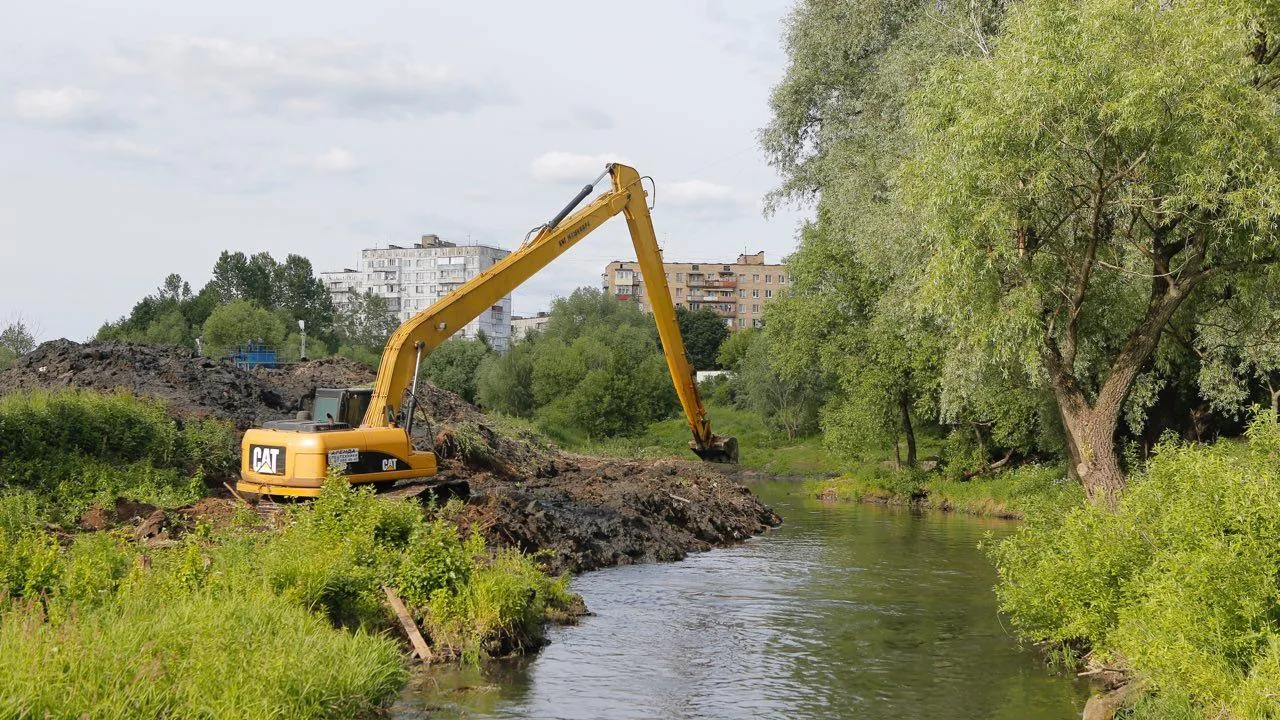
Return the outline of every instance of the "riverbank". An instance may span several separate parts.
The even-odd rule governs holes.
[[[1049,466],[1023,466],[987,476],[981,476],[966,480],[955,480],[934,472],[911,472],[882,469],[830,478],[811,479],[805,482],[806,491],[813,496],[830,501],[856,502],[892,506],[908,506],[926,509],[1008,519],[1022,520],[1032,513],[1059,515],[1083,503],[1084,497],[1079,484],[1068,479],[1063,469]]]
[[[237,428],[293,414],[315,386],[346,386],[373,379],[369,371],[339,359],[302,363],[288,370],[250,372],[173,347],[59,341],[42,346],[0,376],[0,386],[26,389],[0,404],[0,676],[0,715],[150,715],[213,707],[218,715],[361,716],[385,703],[404,681],[408,647],[386,603],[386,587],[402,599],[439,659],[477,660],[536,649],[548,622],[568,619],[581,609],[564,589],[565,572],[684,558],[687,554],[742,541],[781,521],[745,487],[711,465],[675,460],[640,461],[567,454],[511,420],[488,417],[452,394],[424,383],[418,401],[427,416],[415,429],[414,445],[436,449],[450,502],[414,487],[379,496],[353,491],[338,479],[315,504],[243,506],[221,490],[221,482],[238,467]],[[250,694],[244,677],[271,678],[270,689]]]
[[[766,428],[756,412],[709,404],[707,411],[715,434],[736,437],[739,443],[741,467],[758,470],[779,477],[802,477],[839,474],[847,468],[847,464],[826,451],[819,436],[788,439]],[[683,418],[673,418],[651,424],[635,436],[614,438],[606,440],[590,440],[583,438],[561,438],[560,442],[573,452],[605,457],[639,459],[688,458],[689,426]]]
[[[809,494],[831,501],[855,502],[889,506],[904,506],[1008,519],[1022,519],[1039,509],[1060,514],[1084,500],[1078,484],[1067,479],[1064,469],[1050,466],[1023,466],[965,480],[953,480],[936,471],[894,470],[895,460],[888,451],[867,452],[861,461],[841,458],[826,449],[819,435],[787,440],[768,430],[756,413],[712,404],[707,411],[716,434],[737,436],[741,449],[740,466],[725,471],[739,479],[756,475],[800,479]],[[690,434],[684,419],[671,419],[650,425],[636,436],[597,441],[568,438],[565,445],[576,452],[615,458],[673,458],[680,457]],[[938,455],[943,439],[922,432],[918,438],[921,456]]]

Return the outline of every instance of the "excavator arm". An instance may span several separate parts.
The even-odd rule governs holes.
[[[691,449],[706,461],[737,462],[737,440],[714,435],[683,345],[641,178],[635,169],[621,164],[609,164],[603,174],[582,189],[567,206],[513,253],[401,325],[390,337],[383,354],[370,403],[363,420],[362,427],[387,427],[410,422],[414,388],[422,358],[521,284],[618,213],[625,216],[645,284],[649,289],[653,313],[672,380],[692,433]],[[575,212],[576,208],[606,175],[611,178],[611,188]]]

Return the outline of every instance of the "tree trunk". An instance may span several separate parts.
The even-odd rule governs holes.
[[[904,433],[906,438],[907,450],[907,463],[908,467],[914,469],[917,465],[917,451],[916,440],[909,410],[909,399],[904,395],[900,400],[901,420]]]
[[[1165,327],[1176,310],[1206,273],[1201,269],[1204,253],[1202,244],[1197,246],[1184,268],[1185,276],[1172,282],[1159,276],[1153,277],[1150,299],[1142,320],[1132,331],[1116,355],[1092,403],[1087,398],[1082,384],[1075,374],[1076,340],[1070,333],[1061,347],[1053,336],[1047,336],[1042,354],[1066,434],[1069,459],[1069,473],[1080,481],[1089,501],[1114,508],[1125,489],[1126,483],[1115,443],[1115,435],[1123,407],[1137,377],[1152,357]],[[1157,263],[1157,270],[1162,270],[1166,265]]]
[[[1104,503],[1113,509],[1126,487],[1125,479],[1115,447],[1115,432],[1118,422],[1120,409],[1090,407],[1086,405],[1071,407],[1059,401],[1059,407],[1067,438],[1070,474],[1080,481],[1089,502]]]

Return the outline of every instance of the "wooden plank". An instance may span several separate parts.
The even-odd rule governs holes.
[[[432,653],[427,643],[418,628],[414,620],[401,600],[389,586],[382,586],[388,601],[400,622],[414,649],[415,655],[424,662],[430,663],[432,659]]]

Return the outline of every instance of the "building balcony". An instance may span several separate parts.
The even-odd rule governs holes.
[[[701,284],[701,287],[710,288],[733,289],[737,287],[737,283],[735,280],[717,279],[710,279],[712,280],[707,280]]]

